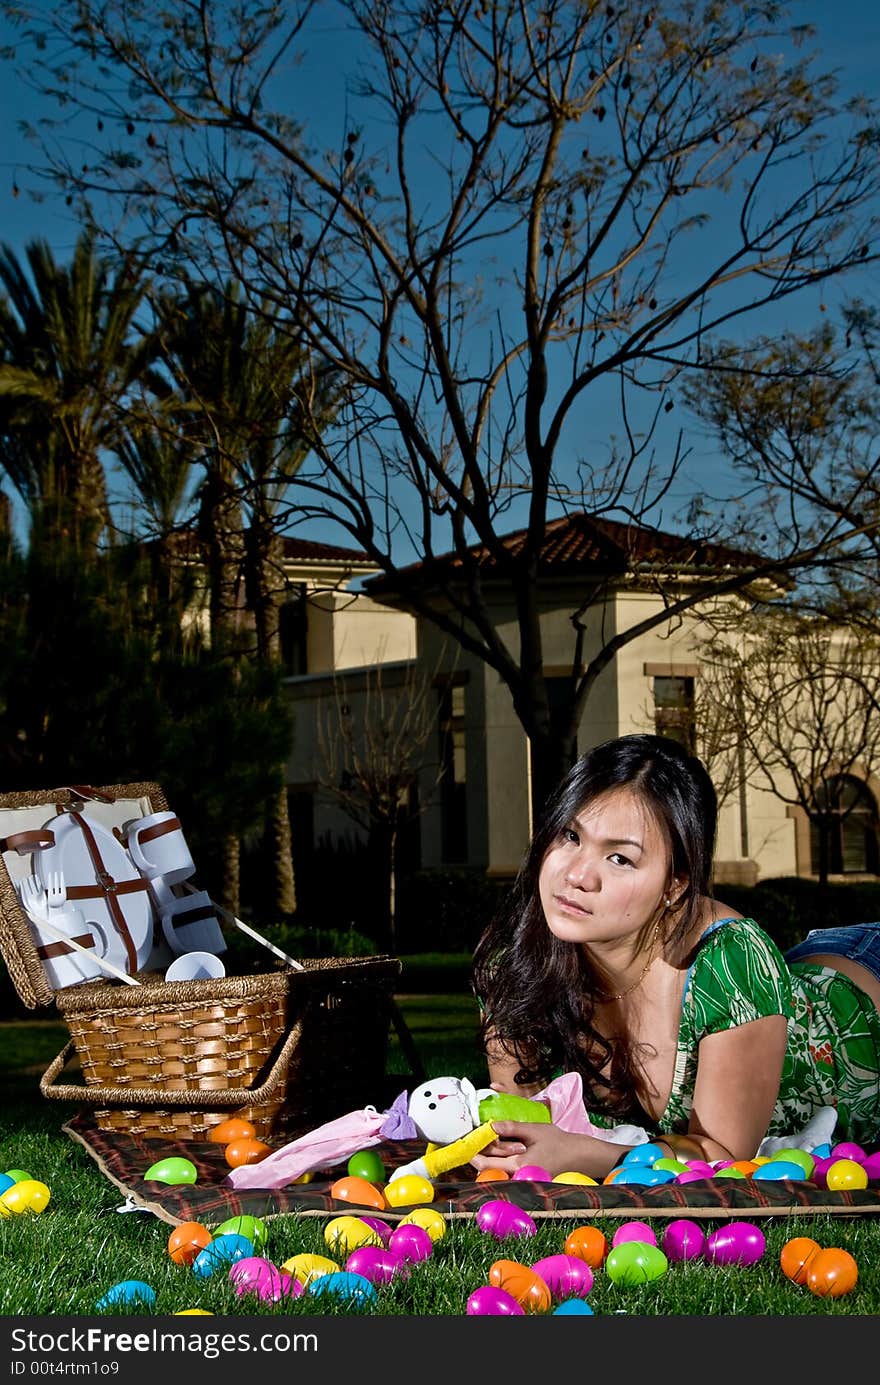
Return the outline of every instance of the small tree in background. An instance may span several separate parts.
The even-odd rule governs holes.
[[[703,647],[701,669],[703,722],[697,725],[698,736],[716,737],[723,750],[718,760],[754,788],[768,791],[785,803],[802,808],[809,818],[819,855],[813,869],[826,885],[832,860],[832,842],[864,799],[855,789],[866,768],[877,764],[880,753],[880,642],[816,617],[803,617],[780,611],[759,613],[743,624],[738,634],[717,635]],[[876,841],[877,821],[865,827]]]
[[[366,834],[372,851],[377,852],[379,891],[377,924],[380,939],[396,952],[396,931],[398,848],[403,827],[427,808],[442,774],[437,751],[430,746],[438,731],[433,679],[414,664],[407,666],[400,681],[389,687],[389,672],[380,665],[359,672],[356,692],[344,675],[335,676],[333,695],[318,712],[319,785]]]

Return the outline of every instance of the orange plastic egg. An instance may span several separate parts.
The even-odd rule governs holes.
[[[806,1283],[808,1265],[812,1257],[820,1248],[819,1244],[810,1237],[796,1237],[786,1242],[782,1248],[780,1255],[780,1264],[783,1272],[793,1283],[801,1285]]]
[[[813,1294],[819,1296],[840,1297],[850,1292],[857,1282],[858,1274],[857,1263],[851,1254],[838,1247],[818,1249],[808,1262],[806,1274],[806,1285]]]
[[[509,1181],[509,1174],[500,1169],[494,1168],[487,1168],[480,1171],[477,1175],[475,1181],[478,1182],[503,1181]]]
[[[224,1153],[226,1161],[232,1168],[258,1163],[272,1152],[271,1147],[254,1137],[240,1137],[227,1144]]]
[[[368,1206],[378,1210],[385,1210],[388,1204],[384,1195],[378,1187],[361,1177],[354,1175],[348,1175],[331,1183],[329,1190],[330,1197],[364,1206]]]
[[[174,1263],[182,1265],[191,1265],[200,1251],[210,1243],[213,1238],[212,1233],[203,1225],[193,1220],[179,1224],[171,1233],[168,1240],[168,1254]]]
[[[607,1174],[602,1181],[603,1184],[610,1184],[616,1181],[616,1180],[625,1170],[624,1165],[618,1165]]]
[[[518,1262],[501,1258],[490,1266],[488,1278],[490,1284],[503,1289],[508,1293],[528,1312],[547,1312],[552,1305],[552,1296],[548,1286],[534,1270]]]
[[[751,1177],[759,1166],[754,1160],[738,1160],[729,1165],[726,1171],[729,1172],[732,1170],[742,1173],[745,1177]]]
[[[607,1238],[599,1228],[587,1225],[576,1228],[564,1241],[564,1254],[576,1257],[584,1261],[594,1269],[600,1268],[604,1262],[609,1250]]]
[[[235,1140],[243,1138],[256,1138],[256,1127],[250,1122],[240,1118],[229,1118],[210,1128],[207,1139],[212,1142],[227,1144]]]

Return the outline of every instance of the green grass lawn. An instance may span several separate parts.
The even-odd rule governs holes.
[[[4,1095],[0,1116],[0,1169],[22,1168],[50,1187],[51,1201],[43,1214],[10,1216],[0,1221],[0,1252],[4,1265],[16,1268],[0,1277],[0,1313],[6,1315],[93,1314],[99,1294],[123,1279],[142,1279],[155,1288],[160,1315],[198,1306],[223,1315],[313,1316],[357,1312],[371,1315],[463,1315],[470,1291],[488,1282],[490,1265],[503,1257],[528,1263],[561,1250],[576,1221],[538,1219],[534,1238],[502,1243],[485,1236],[472,1221],[452,1221],[428,1260],[415,1268],[409,1279],[382,1287],[368,1309],[347,1308],[329,1297],[292,1300],[280,1307],[237,1297],[223,1275],[198,1280],[191,1270],[174,1265],[166,1252],[171,1226],[146,1213],[117,1211],[122,1197],[89,1157],[59,1129],[72,1109],[39,1095],[39,1076],[67,1038],[64,1024],[27,1019],[0,1025],[0,1081]],[[761,1219],[768,1246],[762,1261],[748,1269],[701,1264],[671,1265],[661,1279],[637,1288],[619,1287],[598,1271],[589,1301],[596,1315],[795,1315],[820,1316],[874,1315],[880,1312],[880,1218],[808,1217]],[[428,1075],[464,1074],[479,1082],[484,1075],[476,1045],[476,1008],[465,988],[451,994],[401,993],[400,1005]],[[836,1300],[820,1298],[786,1280],[779,1267],[779,1253],[786,1240],[800,1235],[851,1251],[859,1266],[859,1283],[849,1295]],[[270,1220],[266,1256],[278,1264],[298,1252],[329,1253],[323,1239],[324,1219],[289,1216]],[[387,1073],[405,1078],[408,1064],[397,1040],[391,1040]],[[418,968],[404,968],[403,985],[414,982]],[[620,1221],[604,1224],[609,1238]]]

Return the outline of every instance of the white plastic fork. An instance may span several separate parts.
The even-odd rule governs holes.
[[[47,905],[50,911],[50,917],[52,909],[63,909],[67,901],[67,892],[62,871],[54,871],[47,874],[45,891]]]
[[[25,912],[38,922],[44,921],[48,915],[47,893],[44,886],[36,875],[32,874],[23,878],[18,884],[19,895]]]
[[[51,873],[48,877],[53,887],[50,894],[37,876],[33,874],[23,878],[18,884],[19,895],[24,909],[31,919],[58,941],[62,941],[70,948],[87,957],[102,970],[129,985],[140,985],[141,983],[93,951],[83,947],[51,921],[49,914],[50,906],[57,908],[59,902],[57,898],[59,889],[63,892],[59,903],[62,907],[66,901],[66,889],[63,885],[63,878],[60,873]]]

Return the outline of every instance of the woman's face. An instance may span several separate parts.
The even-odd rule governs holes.
[[[599,797],[578,813],[545,855],[539,874],[539,893],[548,927],[557,938],[572,943],[612,942],[638,933],[658,917],[665,895],[678,883],[672,880],[670,846],[664,830],[646,806],[629,789],[616,789]]]

